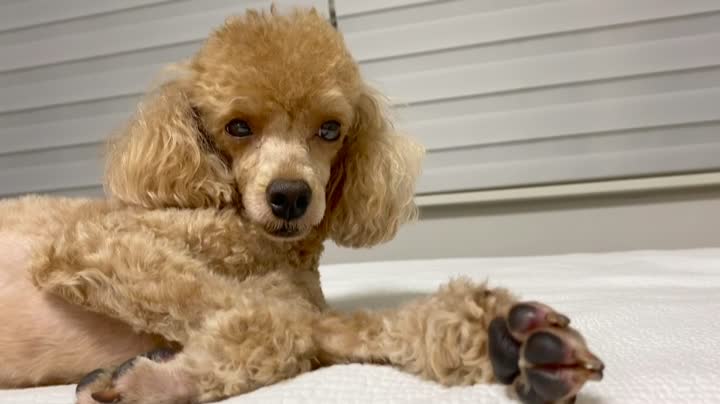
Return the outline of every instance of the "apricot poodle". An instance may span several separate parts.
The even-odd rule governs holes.
[[[31,196],[0,202],[0,319],[0,386],[11,387],[78,382],[77,403],[167,404],[211,402],[275,383],[321,366],[352,362],[387,364],[448,386],[495,382],[513,385],[518,398],[525,403],[570,402],[587,380],[601,378],[603,367],[562,315],[539,303],[519,303],[506,291],[460,279],[441,287],[437,293],[392,310],[339,313],[327,309],[320,285],[318,264],[326,239],[348,247],[368,247],[392,239],[400,225],[416,217],[413,195],[423,150],[408,137],[396,133],[382,98],[366,85],[340,34],[313,10],[297,10],[286,14],[253,12],[228,19],[178,73],[149,94],[125,129],[110,141],[106,178],[108,201]]]

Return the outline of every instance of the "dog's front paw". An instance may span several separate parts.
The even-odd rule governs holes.
[[[131,359],[127,361],[114,370],[108,370],[98,369],[85,376],[78,384],[76,390],[76,404],[190,404],[195,402],[195,393],[192,382],[187,374],[175,364],[173,360],[175,352],[167,350],[156,350]]]
[[[604,366],[602,361],[589,351],[584,340],[580,334],[569,326],[570,319],[543,304],[532,302],[515,304],[505,317],[495,318],[491,323],[488,331],[489,337],[489,354],[496,379],[503,384],[512,384],[521,402],[528,404],[538,404],[558,402],[573,402],[577,393],[588,380],[602,380]]]

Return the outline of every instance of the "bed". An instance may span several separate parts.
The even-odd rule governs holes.
[[[328,300],[337,307],[344,309],[393,305],[435,289],[438,284],[453,276],[466,275],[478,280],[489,278],[492,284],[507,286],[527,298],[543,300],[570,315],[577,327],[583,331],[593,350],[601,356],[607,366],[604,382],[588,384],[576,402],[585,404],[630,403],[717,403],[720,398],[720,272],[720,249],[676,251],[644,251],[620,253],[517,258],[454,259],[334,265],[322,267],[322,277]],[[502,386],[478,386],[459,388],[444,388],[387,367],[364,365],[343,365],[324,369],[226,401],[225,404],[303,403],[511,403]],[[73,402],[74,385],[0,392],[0,404],[68,404]]]

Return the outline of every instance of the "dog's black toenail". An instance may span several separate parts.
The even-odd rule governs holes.
[[[562,377],[559,371],[546,370],[530,368],[526,370],[526,376],[529,384],[535,392],[544,398],[546,402],[559,400],[570,392],[571,387]]]
[[[173,350],[164,348],[147,352],[140,355],[139,357],[143,357],[151,360],[155,362],[165,362],[173,359],[177,352]],[[138,357],[135,357],[130,359],[123,363],[114,370],[112,374],[112,380],[115,381],[133,367]]]
[[[549,332],[540,331],[531,335],[526,342],[524,353],[524,357],[528,362],[536,365],[555,364],[564,364],[566,361],[567,349],[565,344],[561,338]]]
[[[173,350],[169,349],[156,349],[158,350],[151,351],[144,354],[142,356],[156,362],[165,362],[173,359],[177,352]]]
[[[523,384],[519,379],[515,386],[515,391],[518,396],[519,401],[524,404],[544,404],[548,401],[541,396],[531,387],[533,386]]]
[[[510,334],[506,324],[505,319],[498,317],[491,321],[488,331],[488,350],[495,377],[500,383],[507,384],[511,384],[518,375],[519,371],[518,363],[519,359],[519,344],[514,340]]]
[[[131,358],[123,363],[114,370],[112,374],[111,379],[114,381],[118,379],[119,377],[123,375],[133,367],[135,362],[137,358]]]
[[[116,380],[127,372],[133,367],[137,357],[135,357],[126,361],[116,368],[113,372],[111,378],[112,381],[116,381]]]
[[[99,376],[101,376],[105,371],[102,369],[96,369],[91,372],[85,375],[78,383],[76,387],[76,393],[80,392],[83,389],[97,380]]]

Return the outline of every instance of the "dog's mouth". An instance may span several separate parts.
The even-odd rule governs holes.
[[[247,213],[249,212],[242,210],[241,215],[255,225],[260,232],[271,239],[278,241],[294,241],[300,239],[305,236],[308,229],[293,222],[283,221],[282,222],[276,221],[265,222],[253,220],[253,218]]]
[[[296,236],[301,232],[296,228],[291,227],[287,226],[285,226],[279,229],[273,230],[270,232],[273,236],[277,237],[286,238],[291,238]]]
[[[265,227],[265,232],[270,236],[274,238],[286,241],[298,239],[304,235],[304,231],[297,227],[289,223],[284,223],[279,226]]]

